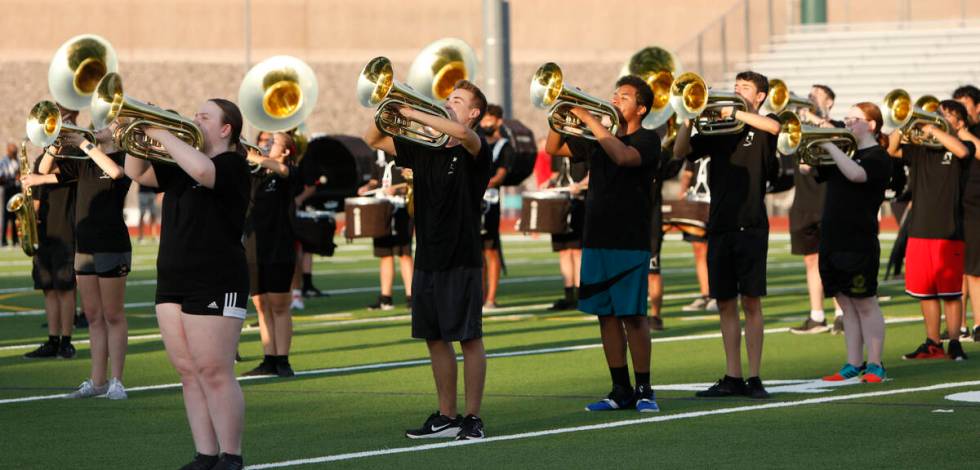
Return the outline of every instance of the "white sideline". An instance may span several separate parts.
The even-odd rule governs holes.
[[[484,444],[501,441],[510,441],[577,432],[599,430],[659,422],[663,422],[752,411],[795,407],[864,398],[868,398],[975,386],[980,385],[980,381],[969,381],[938,384],[929,386],[842,395],[783,402],[779,402],[663,415],[647,418],[616,421],[598,424],[569,427],[490,437],[479,440],[453,441],[417,446],[413,446],[347,453],[247,466],[246,469],[253,470],[268,469],[345,460],[446,448],[459,446]]]
[[[295,372],[296,376],[328,375],[346,372],[353,372],[411,366],[425,365],[430,363],[428,359],[409,360],[368,364],[331,368],[317,369]],[[601,342],[583,345],[487,353],[488,359],[566,352],[602,348]],[[703,334],[651,339],[651,343],[661,343],[687,341],[717,338],[721,338],[721,333],[708,333]],[[6,399],[0,399],[0,405],[63,398],[66,394],[43,395]],[[126,389],[127,393],[153,390],[172,389],[181,387],[180,383],[164,384],[132,387]],[[917,318],[893,318],[886,319],[886,323],[900,323],[921,321]],[[787,333],[788,327],[766,329],[765,334]],[[259,376],[237,377],[239,382],[269,378]],[[462,361],[461,355],[455,359]]]

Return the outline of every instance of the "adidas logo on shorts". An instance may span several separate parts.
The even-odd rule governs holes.
[[[212,301],[207,307],[210,309],[218,309],[218,304],[217,306],[216,302]]]

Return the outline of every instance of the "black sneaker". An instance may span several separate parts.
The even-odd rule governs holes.
[[[454,418],[450,418],[441,414],[437,411],[428,417],[422,427],[418,429],[406,430],[405,436],[412,439],[431,438],[453,438],[457,436],[462,428],[461,425],[463,418],[459,415]]]
[[[960,328],[960,335],[958,339],[961,341],[968,341],[972,339],[972,333],[970,328],[965,326]]]
[[[278,375],[278,369],[276,365],[270,362],[263,360],[257,367],[242,374],[242,376],[271,376]]]
[[[844,329],[843,316],[836,316],[831,329],[831,335],[838,335],[844,333]]]
[[[288,361],[280,361],[275,367],[276,375],[283,378],[288,377],[293,377],[295,374]]]
[[[824,333],[830,330],[825,320],[818,322],[808,317],[801,326],[790,328],[790,332],[794,334],[801,335],[817,334]]]
[[[210,470],[242,470],[244,467],[243,459],[239,456],[232,456],[228,454],[222,453],[217,462]]]
[[[218,455],[206,455],[197,453],[191,462],[181,467],[180,470],[210,470],[216,465],[219,459]]]
[[[389,311],[394,309],[393,299],[389,296],[379,296],[377,301],[367,307],[370,310],[378,310]]]
[[[967,359],[967,356],[963,350],[959,340],[951,340],[948,344],[946,353],[948,358],[955,361],[963,361]]]
[[[975,325],[973,329],[973,333],[972,337],[974,342],[979,343],[980,343],[980,327],[976,326]]]
[[[758,377],[749,377],[745,383],[745,396],[755,399],[766,399],[770,398],[770,394],[766,391],[760,378]]]
[[[747,394],[745,382],[740,378],[730,377],[726,375],[714,385],[703,391],[696,392],[695,396],[705,398],[739,396],[743,396]]]
[[[554,302],[551,307],[548,308],[549,311],[556,311],[573,310],[577,308],[577,303],[563,298]]]
[[[66,342],[59,345],[58,352],[58,357],[65,359],[70,359],[76,357],[76,350],[74,346],[70,342]]]
[[[461,427],[455,439],[458,440],[462,440],[481,439],[485,437],[484,428],[482,421],[479,417],[472,415],[468,415],[462,419]]]
[[[942,341],[946,341],[950,339],[948,329],[946,329],[942,331],[940,335],[940,340]]]
[[[24,357],[32,359],[39,358],[50,358],[57,357],[59,351],[59,347],[58,343],[49,341],[44,343],[34,350],[25,354]]]
[[[664,331],[664,326],[663,319],[659,316],[651,316],[649,322],[651,331]]]

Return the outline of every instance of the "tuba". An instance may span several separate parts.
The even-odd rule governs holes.
[[[895,89],[887,94],[882,105],[884,112],[884,126],[900,130],[904,138],[914,144],[935,148],[944,147],[939,141],[926,135],[921,127],[932,124],[945,132],[949,132],[949,126],[945,119],[935,111],[938,107],[938,100],[928,95],[921,98],[913,105],[909,93],[902,89]],[[919,106],[922,105],[932,107],[933,111],[928,111]]]
[[[816,108],[812,102],[807,98],[803,98],[790,91],[787,84],[782,80],[777,78],[769,79],[769,93],[762,107],[764,111],[779,115],[785,110],[790,110],[794,112],[798,112],[803,109],[807,109],[812,113],[816,113]]]
[[[558,133],[585,138],[591,140],[597,139],[589,128],[570,112],[573,107],[581,107],[595,116],[609,132],[615,135],[620,125],[618,110],[610,103],[589,95],[577,88],[565,87],[562,70],[557,64],[550,62],[540,66],[532,78],[530,88],[531,101],[534,106],[543,109],[548,109],[548,122],[551,129]]]
[[[445,100],[450,95],[458,81],[462,79],[473,80],[477,73],[477,60],[475,52],[466,42],[455,38],[443,38],[432,43],[425,47],[413,61],[409,69],[406,84],[423,95],[433,100],[440,101]]]
[[[620,71],[620,76],[634,75],[644,80],[648,85],[653,93],[653,102],[648,114],[641,123],[643,127],[649,129],[655,129],[670,121],[674,113],[670,100],[670,89],[675,76],[681,73],[682,68],[678,59],[674,54],[662,48],[653,46],[645,48],[635,53]]]
[[[55,101],[67,109],[78,110],[88,107],[101,79],[106,75],[117,71],[117,60],[115,50],[108,41],[96,35],[87,34],[73,37],[61,45],[53,57],[49,66],[48,79],[49,90]]]
[[[833,128],[824,128],[803,124],[796,113],[786,110],[779,114],[780,130],[777,140],[777,150],[784,155],[797,155],[798,162],[813,166],[834,164],[833,158],[819,145],[828,141],[836,146],[849,157],[853,157],[857,147],[856,139],[851,132],[845,129]]]
[[[117,146],[134,157],[174,164],[173,159],[161,144],[146,136],[144,129],[149,126],[167,130],[189,145],[199,150],[203,150],[204,142],[203,133],[193,121],[178,114],[132,98],[124,94],[121,76],[115,73],[109,73],[101,80],[91,102],[92,123],[96,129],[103,129],[116,120],[123,120],[113,133],[113,138]]]
[[[399,112],[399,107],[404,106],[426,113],[447,119],[451,119],[448,113],[441,105],[407,85],[395,81],[390,60],[384,57],[376,57],[367,64],[358,77],[357,92],[358,100],[363,107],[376,107],[375,120],[377,128],[383,133],[393,137],[399,137],[428,147],[443,147],[450,136],[416,121],[405,118]]]
[[[729,108],[748,112],[748,106],[745,100],[737,94],[732,92],[720,92],[710,91],[704,80],[694,72],[686,72],[675,79],[671,86],[670,93],[670,103],[679,119],[694,119],[694,125],[700,134],[711,135],[732,134],[740,132],[744,127],[744,122],[738,120],[733,117],[734,111],[728,116],[722,115],[722,109]]]
[[[26,132],[27,138],[34,146],[41,147],[55,146],[60,148],[65,147],[61,139],[65,134],[79,134],[90,142],[96,142],[96,137],[92,131],[70,124],[63,122],[61,111],[54,102],[45,100],[35,104],[30,113],[26,122]],[[80,155],[55,155],[56,157],[78,159],[89,159],[84,153]]]
[[[17,223],[16,230],[20,240],[22,249],[27,256],[34,256],[39,247],[39,236],[37,220],[32,198],[32,188],[24,188],[22,192],[14,195],[9,200],[6,207],[8,212],[15,214]],[[31,169],[27,154],[27,145],[30,139],[24,138],[20,144],[20,151],[18,155],[18,160],[21,178],[31,173]]]

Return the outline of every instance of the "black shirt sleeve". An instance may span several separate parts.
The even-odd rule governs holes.
[[[228,152],[214,157],[212,161],[215,167],[214,185],[213,190],[217,193],[224,195],[235,194],[241,193],[242,181],[249,181],[247,165],[245,163],[244,157],[234,152]]]
[[[865,170],[867,178],[865,182],[884,188],[888,183],[891,176],[891,167],[889,157],[885,151],[879,147],[874,153],[865,158],[860,159],[857,163]]]
[[[174,164],[155,161],[151,161],[151,166],[153,169],[157,180],[158,186],[161,191],[164,191],[170,187],[183,171],[180,167]]]
[[[75,181],[78,179],[80,171],[80,165],[86,163],[84,161],[73,159],[56,159],[55,163],[59,171],[56,177],[59,183],[65,183]]]
[[[401,138],[393,138],[396,154],[395,160],[397,165],[404,168],[414,169],[415,156],[418,150],[421,145]]]
[[[711,146],[712,140],[710,137],[703,134],[698,134],[690,137],[690,141],[691,151],[686,158],[689,162],[693,162],[705,156],[713,154]]]
[[[628,145],[636,149],[639,153],[641,157],[641,167],[645,167],[650,168],[654,171],[659,171],[661,163],[661,148],[659,135],[654,131],[643,129],[631,135],[630,141]]]
[[[598,145],[596,142],[580,137],[568,137],[566,143],[571,153],[571,157],[573,162],[587,161]]]

